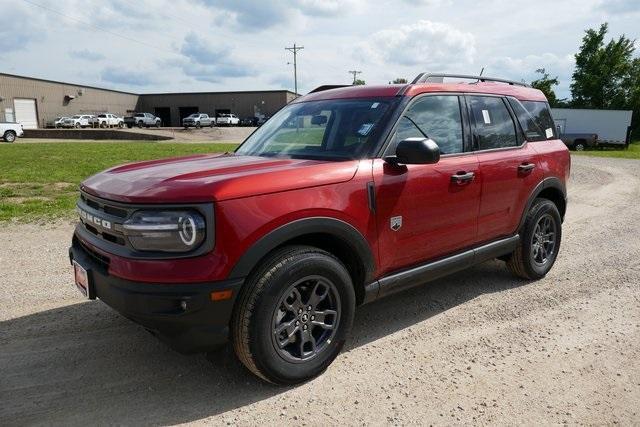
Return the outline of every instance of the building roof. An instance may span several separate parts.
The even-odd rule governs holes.
[[[48,83],[57,84],[80,87],[119,93],[138,96],[169,96],[192,95],[223,94],[234,94],[257,93],[279,93],[286,92],[295,96],[294,92],[285,89],[275,90],[238,91],[219,91],[197,92],[181,92],[159,93],[136,93],[117,90],[81,84],[58,81],[26,76],[16,75],[4,73],[0,73],[0,77],[4,76],[7,77],[37,81]]]
[[[137,96],[140,94],[112,89],[97,87],[88,85],[73,83],[51,80],[33,77],[27,76],[16,75],[4,73],[0,73],[0,77],[8,77],[42,82],[55,84],[59,84],[78,87],[85,88],[114,92]]]

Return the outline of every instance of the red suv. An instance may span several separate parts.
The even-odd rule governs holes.
[[[290,103],[250,136],[234,153],[203,155],[130,164],[110,169],[84,180],[77,206],[80,217],[70,250],[77,286],[90,299],[98,298],[182,352],[206,352],[229,339],[245,367],[264,379],[279,384],[297,383],[318,375],[336,358],[350,332],[355,307],[496,257],[503,260],[517,277],[539,280],[550,270],[559,252],[570,164],[568,149],[558,138],[544,93],[520,83],[482,77],[421,74],[411,84],[401,85],[320,88]],[[456,83],[443,82],[448,77],[459,79]]]

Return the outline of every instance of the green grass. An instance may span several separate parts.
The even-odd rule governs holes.
[[[111,143],[95,142],[0,144],[0,221],[14,220],[25,221],[64,217],[72,214],[77,196],[78,184],[87,177],[107,168],[129,162],[204,153],[223,152],[234,150],[237,144],[227,144],[213,143],[207,144],[136,142],[115,142]]]
[[[616,149],[600,149],[590,150],[579,152],[571,152],[574,154],[583,156],[600,157],[618,158],[633,159],[640,159],[640,141],[635,141],[629,145],[628,149],[624,150]]]

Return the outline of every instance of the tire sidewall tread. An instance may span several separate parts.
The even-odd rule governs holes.
[[[232,317],[231,336],[234,349],[241,362],[252,372],[267,381],[277,384],[297,384],[321,374],[337,356],[342,348],[352,325],[355,308],[355,294],[349,273],[342,263],[328,252],[310,246],[289,246],[273,252],[250,277],[242,291]],[[296,363],[287,362],[276,353],[271,342],[271,319],[274,305],[278,302],[285,287],[305,273],[309,268],[323,270],[325,274],[330,275],[340,293],[341,305],[341,314],[339,328],[330,347],[319,357],[308,362]]]

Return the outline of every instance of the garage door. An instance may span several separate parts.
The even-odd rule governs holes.
[[[16,122],[22,124],[24,129],[36,129],[38,126],[38,122],[36,108],[36,101],[33,99],[14,99],[14,103],[15,117]]]

